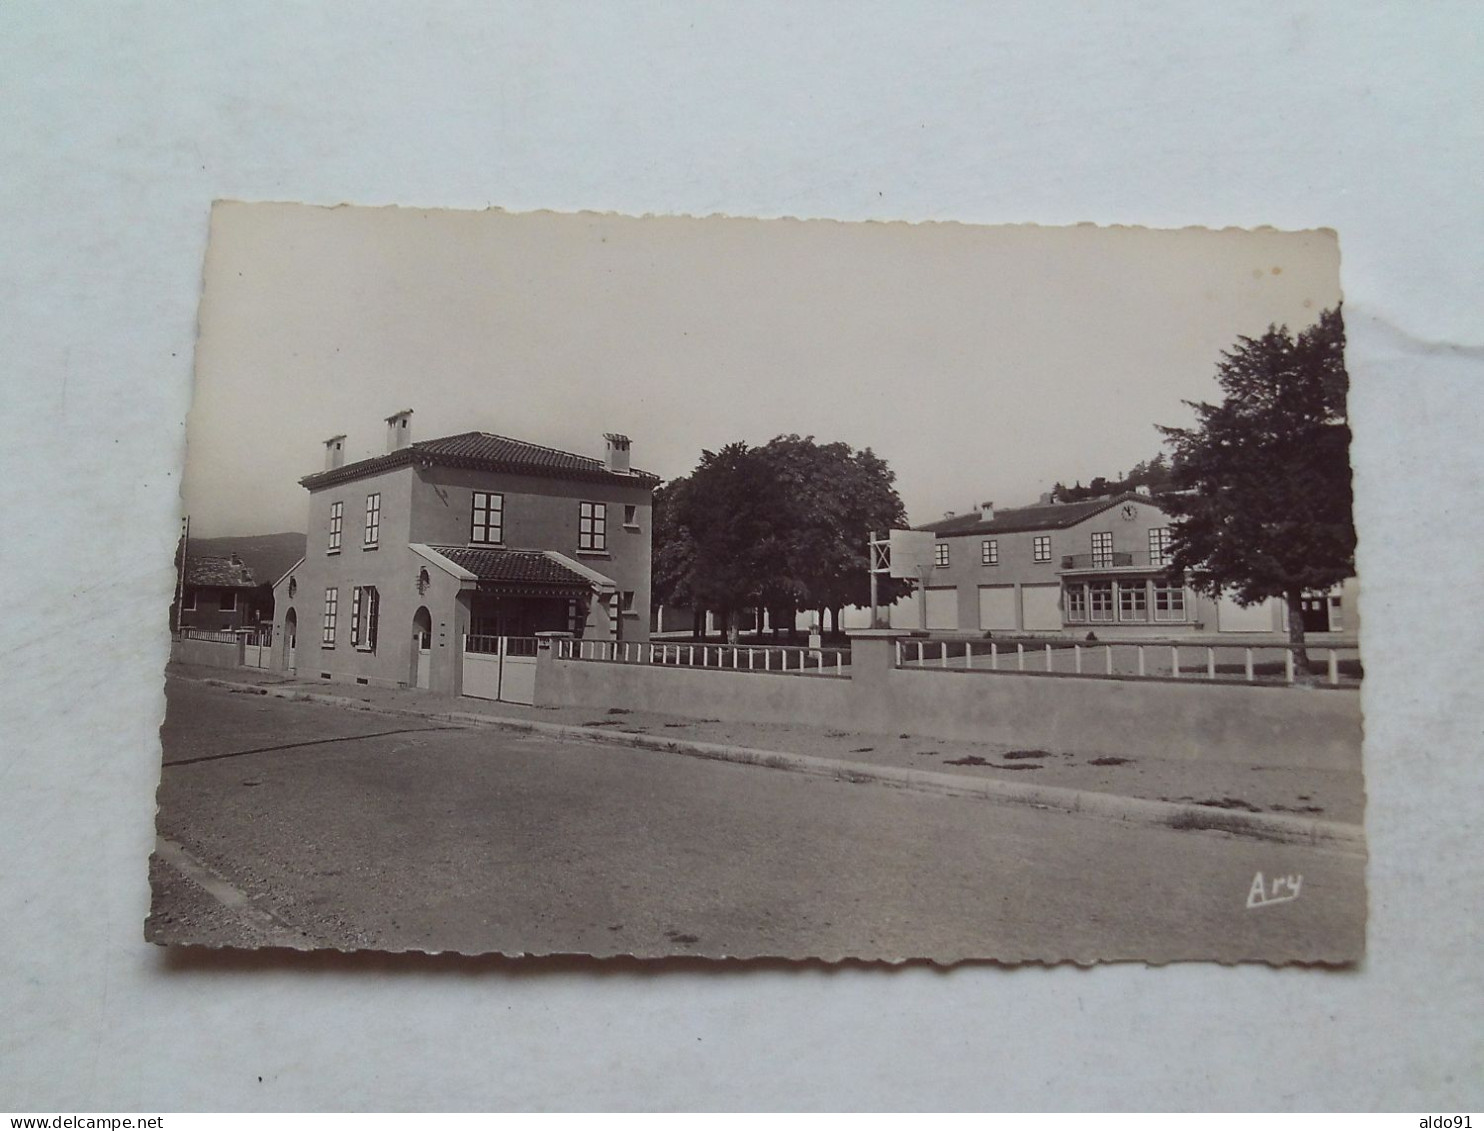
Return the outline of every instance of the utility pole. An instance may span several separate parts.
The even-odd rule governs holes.
[[[179,546],[179,562],[175,600],[173,610],[172,635],[179,634],[187,563],[190,517],[186,514],[183,518]]]

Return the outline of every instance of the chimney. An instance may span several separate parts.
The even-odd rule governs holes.
[[[389,454],[407,447],[411,444],[410,420],[413,410],[408,409],[397,412],[386,418],[387,429],[386,452]]]
[[[604,437],[606,445],[604,461],[606,470],[620,474],[629,474],[631,470],[630,463],[630,439],[626,436],[614,433],[605,433]]]
[[[341,467],[344,462],[344,444],[346,436],[342,434],[330,438],[325,441],[326,456],[325,461],[325,470],[330,470]]]
[[[982,522],[992,522],[995,516],[994,505],[993,501],[987,501],[979,504]]]

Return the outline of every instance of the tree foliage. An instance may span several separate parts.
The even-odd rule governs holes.
[[[889,466],[868,449],[856,451],[844,443],[819,444],[813,438],[787,434],[756,448],[740,443],[704,453],[692,474],[665,485],[656,495],[653,585],[655,602],[705,607],[721,613],[735,637],[736,613],[760,606],[788,614],[799,608],[836,610],[869,601],[867,534],[904,526],[906,518]],[[903,584],[882,578],[881,600],[889,602],[902,592]]]
[[[1177,492],[1163,501],[1173,516],[1173,570],[1185,572],[1188,584],[1209,594],[1227,594],[1244,606],[1279,596],[1289,601],[1291,638],[1302,646],[1301,596],[1307,590],[1327,590],[1354,574],[1354,536],[1343,318],[1338,307],[1295,336],[1285,327],[1272,327],[1259,338],[1242,337],[1219,361],[1216,376],[1226,398],[1218,405],[1190,402],[1198,420],[1194,428],[1161,427],[1174,456],[1173,484]]]

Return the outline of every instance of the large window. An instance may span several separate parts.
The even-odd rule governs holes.
[[[1158,567],[1170,564],[1173,556],[1171,549],[1171,531],[1168,527],[1151,528],[1148,532],[1148,546],[1150,565]]]
[[[473,494],[470,541],[475,544],[500,544],[503,539],[503,494],[475,491]]]
[[[367,495],[365,511],[364,544],[365,548],[375,548],[379,542],[379,536],[381,497],[379,493],[373,493]]]
[[[1186,618],[1186,605],[1184,588],[1182,584],[1155,581],[1152,586],[1154,606],[1154,620],[1162,622],[1183,622]]]
[[[1093,622],[1110,622],[1114,621],[1113,585],[1111,581],[1088,582],[1088,619]]]
[[[223,590],[220,596],[219,606],[222,611],[236,611],[237,605],[237,593],[233,590]]]
[[[1120,582],[1118,586],[1119,608],[1119,621],[1142,622],[1148,620],[1146,583],[1142,581]]]
[[[338,612],[338,588],[330,587],[325,590],[322,624],[322,643],[324,647],[331,648],[335,647],[335,642]]]
[[[376,587],[366,586],[358,586],[353,589],[353,598],[351,632],[351,645],[360,650],[374,652],[376,648],[379,607],[379,595]]]
[[[935,544],[935,566],[939,568],[947,568],[950,563],[950,546],[946,541],[938,540]]]
[[[578,548],[580,552],[606,552],[606,519],[607,507],[605,503],[589,502],[580,502],[579,517],[579,537]]]
[[[1091,537],[1091,549],[1092,567],[1097,568],[1109,568],[1114,564],[1113,547],[1113,536],[1111,531],[1105,532],[1092,532]]]
[[[1051,537],[1047,535],[1034,536],[1033,545],[1033,560],[1037,563],[1043,563],[1051,561]]]
[[[995,566],[999,564],[998,544],[996,539],[986,539],[981,542],[981,564],[987,566]]]
[[[1068,585],[1065,594],[1065,604],[1067,620],[1074,622],[1085,622],[1087,618],[1087,598],[1085,585],[1079,584]]]
[[[337,501],[331,503],[327,553],[338,553],[341,548],[343,517],[343,502]]]

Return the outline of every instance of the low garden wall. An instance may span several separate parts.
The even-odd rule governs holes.
[[[222,668],[236,668],[242,666],[244,645],[240,642],[235,642],[185,638],[172,641],[170,661],[175,662]]]
[[[672,667],[657,665],[580,660],[554,660],[543,653],[538,662],[535,705],[621,706],[628,709],[726,721],[798,723],[843,728],[850,715],[852,682],[848,677]]]
[[[896,668],[890,639],[856,640],[848,677],[797,675],[555,658],[549,650],[540,654],[536,693],[537,705],[615,706],[697,718],[802,725],[866,732],[976,741],[1081,754],[1221,761],[1257,767],[1292,767],[1358,772],[1361,765],[1361,715],[1359,690],[1151,679],[1071,677],[974,670]]]

